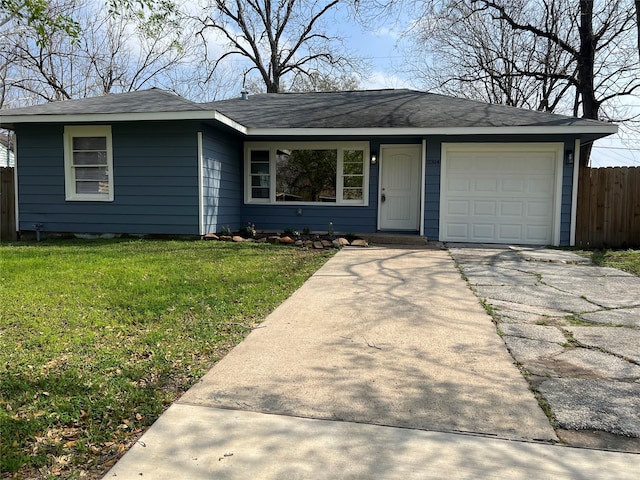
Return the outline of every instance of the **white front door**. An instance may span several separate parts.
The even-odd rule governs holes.
[[[379,230],[410,230],[415,231],[419,229],[420,201],[420,185],[421,173],[420,169],[421,145],[390,145],[381,147],[380,158],[379,218]]]

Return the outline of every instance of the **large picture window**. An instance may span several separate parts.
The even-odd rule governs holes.
[[[72,126],[65,127],[64,136],[66,199],[81,201],[113,201],[113,186],[111,134],[111,128],[107,126]]]
[[[363,205],[367,204],[368,144],[364,143],[270,143],[264,144],[250,143],[246,144],[247,172],[247,184],[246,201],[254,203],[295,203],[356,204]]]

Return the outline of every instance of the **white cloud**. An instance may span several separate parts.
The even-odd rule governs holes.
[[[363,89],[392,89],[411,88],[410,82],[407,80],[396,75],[395,74],[381,71],[373,71],[368,78],[363,81],[361,85]]]

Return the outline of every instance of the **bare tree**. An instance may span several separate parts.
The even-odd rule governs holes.
[[[450,93],[454,91],[493,102],[506,103],[607,121],[628,122],[634,119],[624,107],[626,100],[640,92],[640,67],[637,49],[637,3],[629,0],[380,0],[385,8],[406,8],[410,5],[423,19],[432,15],[442,23],[431,29],[429,22],[417,22],[411,31],[417,46],[425,46],[445,59],[437,59],[435,64],[427,65],[425,77],[433,88]],[[589,152],[587,148],[581,157],[583,162],[588,162]]]
[[[621,121],[628,120],[619,116],[620,111],[615,108],[617,99],[633,95],[640,90],[640,70],[634,51],[636,46],[631,37],[637,34],[637,20],[635,7],[630,0],[613,0],[597,2],[590,0],[580,0],[577,6],[568,0],[542,1],[544,9],[552,7],[560,19],[567,15],[571,20],[571,36],[566,36],[559,27],[564,23],[559,21],[551,25],[533,17],[523,20],[515,16],[511,5],[504,1],[472,0],[472,4],[480,11],[489,11],[495,20],[506,22],[512,32],[525,32],[531,34],[537,39],[545,40],[559,49],[571,59],[573,68],[565,72],[544,72],[537,68],[522,70],[522,75],[540,79],[555,79],[567,82],[575,93],[574,114],[580,113],[583,118]],[[588,162],[590,147],[583,151],[583,162]]]
[[[353,55],[346,54],[339,38],[328,34],[323,21],[338,6],[339,0],[281,0],[272,2],[271,0],[215,0],[207,6],[207,13],[202,22],[201,37],[206,40],[206,32],[212,30],[221,35],[226,41],[228,48],[214,63],[214,70],[226,58],[232,56],[244,57],[250,63],[244,74],[256,69],[268,93],[274,93],[281,90],[283,80],[288,76],[304,76],[327,69],[344,71],[357,70],[358,62]]]
[[[74,39],[62,31],[51,29],[42,37],[28,24],[18,22],[3,38],[3,47],[0,52],[7,65],[5,89],[11,91],[10,97],[14,104],[23,104],[85,97],[157,86],[172,88],[178,71],[185,69],[198,58],[200,45],[195,36],[173,12],[162,10],[155,11],[123,10],[118,15],[108,14],[94,2],[67,0],[55,0],[48,3],[49,15],[73,18],[80,27],[79,35]]]
[[[569,62],[565,55],[551,44],[524,33],[513,34],[503,22],[493,20],[487,12],[478,12],[467,2],[448,2],[445,9],[442,4],[427,6],[426,13],[409,34],[413,46],[408,52],[406,65],[417,79],[421,79],[429,87],[451,95],[539,110],[553,111],[565,95],[567,88],[566,84],[554,78],[545,77],[542,81],[521,74],[535,67],[550,73],[565,71]],[[520,0],[520,17],[529,14],[522,0]]]
[[[357,90],[360,86],[359,80],[357,76],[352,74],[339,74],[316,72],[306,72],[305,75],[296,76],[286,90],[292,92],[319,92],[342,91]]]

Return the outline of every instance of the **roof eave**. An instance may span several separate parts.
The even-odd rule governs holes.
[[[618,126],[613,124],[587,125],[510,126],[488,127],[406,127],[402,128],[386,127],[336,128],[290,128],[286,127],[266,128],[247,127],[216,110],[188,110],[175,112],[137,112],[115,113],[63,114],[0,115],[0,127],[12,129],[16,124],[43,123],[105,123],[131,121],[160,121],[193,120],[216,121],[248,137],[267,136],[420,136],[491,135],[578,135],[588,141],[614,134],[618,131]]]
[[[195,111],[161,112],[115,113],[69,114],[47,114],[25,115],[0,115],[0,128],[14,129],[17,124],[52,123],[72,124],[81,123],[103,123],[141,121],[156,121],[197,120],[216,121],[246,135],[248,131],[246,127],[215,110],[199,110]]]
[[[595,136],[599,138],[616,133],[619,126],[612,124],[604,124],[602,125],[586,125],[522,126],[492,127],[439,127],[435,128],[421,127],[396,128],[390,127],[358,128],[247,128],[247,136],[378,136],[447,136],[470,135],[561,135],[565,134],[574,135],[588,135],[591,139]]]

